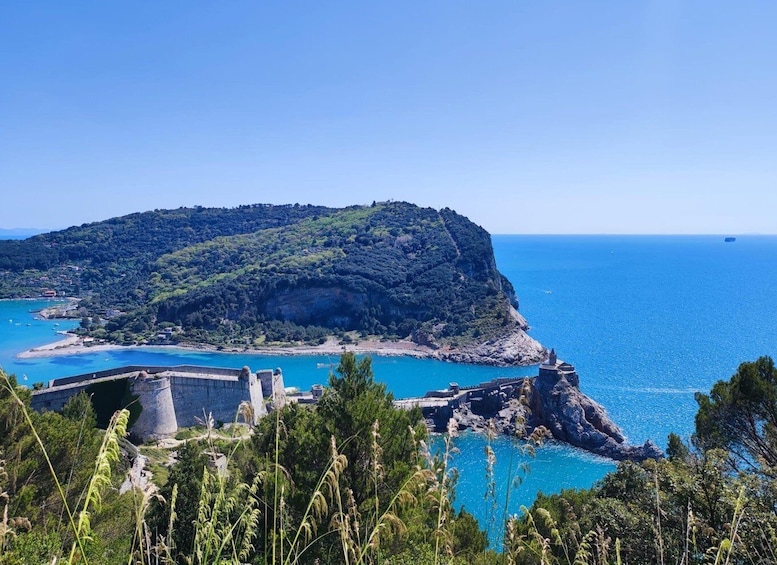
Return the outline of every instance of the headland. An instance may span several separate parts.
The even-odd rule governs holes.
[[[41,316],[81,320],[77,333],[91,344],[180,345],[197,349],[213,346],[218,351],[254,351],[265,354],[334,353],[353,343],[353,351],[389,355],[403,354],[450,361],[503,366],[537,364],[547,353],[540,344],[526,334],[530,327],[518,312],[519,302],[513,285],[497,268],[490,236],[484,229],[450,209],[423,208],[404,202],[375,202],[369,206],[352,206],[340,209],[296,205],[280,206],[258,204],[231,209],[184,208],[138,213],[37,236],[18,242],[0,242],[5,267],[0,272],[0,297],[76,297],[42,312]],[[66,350],[58,343],[57,355]]]
[[[453,382],[447,390],[430,391],[424,397],[399,400],[396,405],[409,409],[416,406],[420,408],[431,430],[444,433],[451,418],[459,429],[486,433],[492,425],[497,433],[526,438],[536,431],[554,439],[611,459],[639,461],[664,457],[662,451],[650,440],[639,446],[629,445],[621,429],[612,421],[603,407],[580,391],[579,378],[574,366],[558,359],[553,349],[549,357],[539,368],[538,376],[531,378],[503,378],[464,388]]]

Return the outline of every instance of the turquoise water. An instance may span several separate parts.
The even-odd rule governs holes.
[[[706,392],[717,380],[730,378],[740,363],[766,354],[777,358],[777,236],[742,236],[734,243],[725,243],[719,236],[496,236],[494,242],[498,266],[519,290],[522,311],[532,326],[531,334],[547,346],[554,346],[561,357],[574,363],[581,377],[581,389],[604,405],[634,443],[652,439],[663,446],[670,431],[686,436],[692,432],[696,405],[692,394],[698,390]]]
[[[493,236],[498,267],[514,283],[521,301],[521,310],[532,326],[531,334],[578,368],[582,390],[601,403],[634,443],[652,439],[663,446],[670,430],[688,437],[693,429],[694,391],[707,391],[716,380],[728,378],[740,362],[766,355],[777,357],[777,237],[738,236],[736,243],[724,243],[721,236]],[[233,367],[248,365],[254,369],[281,366],[287,385],[304,389],[327,380],[328,366],[338,359],[319,356],[291,357],[192,352],[166,349],[130,349],[84,355],[28,360],[15,359],[16,352],[52,341],[56,331],[77,324],[36,320],[29,310],[43,307],[43,302],[15,301],[0,303],[0,365],[30,383],[127,364],[173,364],[186,363]],[[614,467],[613,463],[565,446],[551,444],[539,450],[520,486],[510,494],[509,513],[517,513],[521,504],[529,505],[539,490],[548,493],[571,487],[588,487]],[[373,360],[376,378],[385,382],[398,398],[444,387],[451,381],[469,385],[499,376],[535,374],[535,368],[504,369],[450,364],[426,360],[378,357]],[[455,440],[460,451],[454,461],[460,472],[456,501],[485,521],[485,467],[483,438],[468,434]],[[504,496],[511,452],[516,466],[521,457],[507,439],[496,442],[497,485]]]

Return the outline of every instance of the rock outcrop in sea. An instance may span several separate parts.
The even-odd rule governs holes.
[[[445,431],[450,417],[456,421],[460,430],[487,431],[490,419],[499,433],[526,437],[542,426],[553,439],[584,449],[595,454],[617,460],[634,460],[657,459],[663,457],[663,451],[650,440],[639,446],[628,444],[622,431],[610,418],[603,407],[580,391],[579,378],[573,366],[557,359],[554,350],[540,367],[538,376],[534,378],[498,380],[467,391],[451,391],[451,403],[423,410],[429,426],[436,431]]]
[[[412,336],[412,341],[422,349],[423,356],[450,362],[496,366],[504,367],[511,366],[525,366],[537,364],[547,358],[548,352],[546,348],[527,334],[529,326],[525,319],[513,306],[508,306],[508,314],[514,324],[512,329],[505,333],[484,342],[464,345],[456,347],[447,346],[441,347],[438,343],[433,333],[416,330]]]
[[[510,333],[474,346],[462,347],[455,350],[439,352],[436,356],[443,360],[455,362],[497,366],[533,365],[540,362],[547,357],[547,349],[526,333],[528,326],[521,316],[522,324],[517,327]]]

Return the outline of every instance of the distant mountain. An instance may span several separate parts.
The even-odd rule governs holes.
[[[524,341],[526,324],[517,312],[517,299],[512,285],[496,268],[489,233],[453,211],[422,208],[406,203],[392,202],[338,209],[310,206],[253,205],[230,209],[186,208],[140,213],[42,235],[22,241],[0,241],[0,296],[34,295],[45,289],[83,298],[78,316],[101,317],[106,324],[84,324],[91,334],[121,343],[156,341],[206,343],[228,347],[250,347],[270,343],[320,343],[332,334],[351,339],[347,332],[392,339],[409,339],[432,348],[469,346],[519,333]]]

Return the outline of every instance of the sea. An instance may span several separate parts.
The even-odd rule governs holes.
[[[735,242],[725,242],[723,236],[556,236],[495,235],[493,242],[498,269],[516,286],[521,311],[531,326],[530,334],[578,369],[581,390],[601,404],[633,444],[651,440],[665,448],[668,433],[675,432],[687,440],[694,431],[695,392],[707,392],[716,381],[729,378],[741,363],[766,355],[777,358],[777,236],[740,235]],[[337,358],[328,356],[266,356],[232,353],[196,352],[165,348],[132,348],[78,355],[18,360],[18,352],[53,341],[78,322],[41,320],[35,313],[46,301],[0,301],[0,366],[26,384],[129,364],[194,364],[229,367],[282,368],[286,384],[305,390],[315,383],[324,383]],[[551,441],[529,454],[521,442],[500,437],[492,443],[496,456],[497,523],[506,514],[520,514],[522,506],[530,506],[539,491],[548,494],[569,488],[589,488],[616,466],[612,461]],[[537,367],[495,368],[398,357],[373,357],[375,378],[384,382],[397,398],[419,395],[430,389],[446,388],[450,382],[473,385],[496,377],[534,375]],[[477,434],[463,434],[453,439],[455,450],[451,465],[458,471],[454,504],[475,514],[484,526],[490,528],[492,501],[486,499],[486,440]]]

